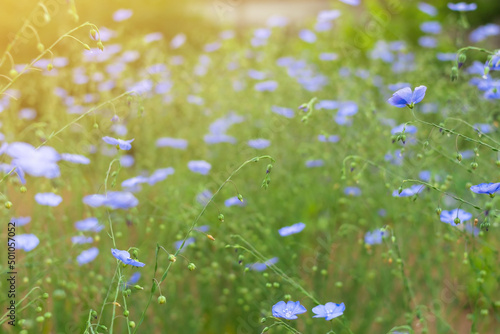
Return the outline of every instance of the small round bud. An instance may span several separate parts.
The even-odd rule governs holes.
[[[269,327],[265,327],[262,331],[262,333],[269,331]]]
[[[43,44],[42,43],[38,43],[37,46],[38,51],[41,53],[45,50],[45,48]]]
[[[158,304],[165,304],[166,302],[166,297],[162,295],[160,296],[159,296],[157,300]]]
[[[21,186],[20,188],[20,192],[22,193],[26,193],[27,189],[25,186]]]
[[[43,310],[42,307],[39,306],[36,308],[36,312],[39,313]]]
[[[42,298],[44,299],[48,299],[49,298],[49,294],[47,293],[43,293]]]
[[[97,43],[97,47],[98,47],[100,51],[104,51],[103,43],[100,41],[98,42]]]
[[[188,264],[188,268],[190,271],[194,271],[196,268],[195,264],[194,263],[190,263]]]
[[[91,29],[90,31],[90,35],[93,39],[97,39],[97,31],[95,29]]]
[[[134,289],[139,290],[144,290],[144,288],[142,286],[138,285],[134,285]]]
[[[51,318],[52,316],[51,312],[47,312],[44,314],[44,318],[47,319]]]
[[[207,239],[208,238],[213,241],[215,241],[215,238],[211,235],[207,235]]]
[[[240,194],[239,193],[237,197],[240,202],[243,202],[243,196]]]
[[[4,204],[4,205],[6,209],[10,209],[13,205],[12,202],[8,201],[7,200]]]
[[[171,262],[175,262],[176,260],[176,259],[175,255],[171,254],[168,256],[168,260]]]
[[[95,318],[97,317],[97,313],[94,309],[91,313],[91,316]]]
[[[458,153],[456,157],[456,159],[460,162],[461,162],[463,157],[462,158],[462,154]]]
[[[470,167],[474,170],[478,168],[478,163],[474,162],[470,164]]]
[[[500,160],[497,160],[496,162],[496,166],[499,167],[500,167]]]
[[[128,310],[124,310],[123,315],[126,317],[130,316],[129,315],[129,311]]]
[[[46,319],[42,316],[38,316],[36,319],[37,322],[41,323]]]
[[[129,327],[131,328],[135,328],[136,326],[135,322],[134,321],[130,321],[129,323]]]
[[[454,220],[454,223],[458,225],[458,223],[459,225],[461,221],[460,220],[457,216]]]
[[[9,75],[13,78],[15,77],[19,74],[18,71],[14,68],[13,68],[9,71]]]
[[[90,51],[91,49],[89,45],[87,44],[83,44],[83,46],[86,50]]]
[[[93,126],[94,129],[98,129],[99,127],[100,126],[96,123],[94,123]]]
[[[224,222],[224,216],[222,213],[218,215],[218,219],[220,222]]]

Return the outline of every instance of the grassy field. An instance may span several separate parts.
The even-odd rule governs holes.
[[[0,62],[0,165],[1,229],[0,333],[338,333],[500,333],[498,203],[500,156],[499,51],[500,26],[491,22],[498,7],[491,2],[468,4],[345,0],[332,2],[330,7],[299,23],[275,15],[259,26],[228,25],[223,14],[238,9],[239,1],[214,1],[214,21],[192,16],[195,3],[172,5],[127,3],[86,4],[44,1],[7,4]]]

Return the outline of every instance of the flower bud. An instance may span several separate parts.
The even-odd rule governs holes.
[[[458,153],[456,157],[456,159],[460,162],[461,162],[463,157],[462,158],[462,154]]]
[[[136,326],[135,322],[134,321],[130,321],[129,323],[129,327],[131,328],[135,328]]]
[[[190,263],[188,264],[188,268],[190,271],[194,271],[196,268],[195,264],[194,263]]]
[[[36,321],[40,323],[44,321],[46,319],[42,316],[38,316],[36,319]]]
[[[44,45],[42,43],[38,43],[37,46],[38,51],[41,53],[45,50]]]
[[[13,206],[12,202],[8,201],[7,200],[4,204],[6,209],[9,209]]]
[[[138,285],[134,285],[134,288],[137,290],[144,290],[144,288],[143,287]]]
[[[84,43],[83,46],[86,50],[90,51],[91,49],[89,45]]]
[[[159,296],[157,300],[158,304],[165,304],[166,302],[166,298],[162,295],[160,296]]]
[[[461,221],[460,220],[457,216],[454,220],[454,223],[458,225],[458,223],[459,225]]]
[[[175,255],[171,254],[168,256],[168,260],[173,263],[174,262],[176,262],[176,258]]]
[[[207,235],[207,236],[210,240],[215,241],[215,238],[211,235]]]
[[[451,76],[450,74],[451,81],[456,81],[458,78],[458,68],[455,66],[453,66],[451,70]]]
[[[100,41],[98,42],[97,43],[97,47],[98,47],[100,51],[104,51],[103,43]]]
[[[436,212],[439,217],[440,215],[442,211],[442,210],[439,206],[437,209],[436,207]]]
[[[91,29],[90,32],[90,34],[93,39],[97,39],[97,31],[95,29]]]
[[[15,77],[19,74],[18,71],[14,68],[13,68],[9,71],[9,75],[13,78]]]
[[[54,64],[50,63],[48,64],[47,65],[47,70],[50,71],[53,69],[53,65]]]
[[[128,310],[124,310],[123,315],[126,317],[130,316],[129,315],[129,311]]]
[[[464,64],[466,60],[466,55],[467,54],[463,53],[461,54],[460,54],[458,62],[458,68],[460,69]]]
[[[224,221],[224,216],[222,213],[218,215],[218,220],[223,223]]]
[[[239,193],[237,197],[240,202],[243,202],[243,196],[240,194]]]
[[[471,168],[474,170],[478,168],[478,164],[475,162],[474,162],[470,164]]]

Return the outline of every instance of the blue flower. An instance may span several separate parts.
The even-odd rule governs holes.
[[[249,146],[256,149],[264,149],[270,146],[270,141],[265,139],[259,138],[260,139],[249,140],[248,143]]]
[[[106,136],[102,138],[104,142],[105,142],[112,145],[118,146],[120,149],[125,150],[130,150],[132,147],[131,142],[135,141],[134,140],[134,139],[129,140],[125,140],[117,139],[110,137]]]
[[[433,6],[424,2],[420,2],[418,5],[419,10],[431,16],[436,16],[437,14],[437,9]]]
[[[213,194],[208,190],[204,190],[204,191],[198,194],[197,194],[196,198],[197,202],[204,206],[208,203]]]
[[[271,92],[276,90],[278,86],[278,83],[275,81],[270,80],[272,81],[266,81],[260,82],[254,85],[255,90],[263,92],[266,91],[271,91]]]
[[[418,41],[420,46],[427,48],[436,48],[437,46],[437,39],[433,37],[429,36],[421,36]]]
[[[259,263],[259,262],[245,266],[251,270],[258,271],[260,272],[263,271],[269,266],[273,265],[278,262],[278,259],[279,258],[275,257],[268,260],[263,263]]]
[[[435,21],[426,21],[428,22],[424,22],[420,25],[420,29],[425,33],[435,34],[439,34],[441,31],[441,25],[439,22]]]
[[[371,232],[369,231],[365,234],[364,239],[365,244],[369,245],[380,244],[382,243],[382,239],[388,235],[386,231],[382,231],[381,229],[377,229]]]
[[[340,139],[341,138],[337,135],[331,135],[327,137],[324,135],[318,135],[318,137],[317,137],[320,142],[328,142],[335,143],[339,141]]]
[[[80,244],[91,243],[93,242],[93,238],[92,237],[78,236],[74,236],[70,239],[72,240],[72,244]]]
[[[311,168],[320,167],[324,165],[326,163],[323,160],[319,159],[315,160],[307,160],[306,162],[306,166],[307,168]]]
[[[427,87],[425,86],[417,86],[412,94],[411,88],[407,87],[401,89],[395,92],[391,98],[389,98],[387,102],[395,107],[402,108],[406,106],[413,110],[414,104],[421,102],[424,98]]]
[[[316,40],[317,39],[315,33],[307,29],[304,29],[299,32],[299,38],[308,43],[314,43]]]
[[[281,115],[287,118],[293,118],[295,114],[293,110],[289,108],[282,107],[276,106],[272,106],[271,109],[271,111],[279,115]]]
[[[53,206],[54,207],[59,205],[62,201],[62,197],[53,193],[37,193],[35,196],[35,200],[41,205]]]
[[[201,174],[203,175],[207,175],[209,172],[211,168],[211,164],[205,161],[201,160],[196,160],[194,161],[189,161],[188,163],[188,167],[192,172]]]
[[[14,237],[15,243],[15,248],[18,249],[22,249],[27,252],[28,252],[32,250],[37,247],[39,243],[39,239],[33,234],[19,234]]]
[[[346,4],[354,6],[358,6],[360,4],[360,0],[338,0]]]
[[[301,232],[305,227],[306,226],[304,223],[300,222],[289,226],[284,227],[278,230],[279,233],[282,237],[287,236]]]
[[[115,249],[111,249],[111,252],[113,256],[124,263],[124,264],[139,267],[143,267],[146,265],[143,263],[135,260],[130,257],[130,253],[127,251]]]
[[[89,159],[86,157],[81,155],[65,153],[62,153],[61,155],[61,159],[65,161],[72,162],[70,163],[84,164],[86,165],[90,163],[90,159]]]
[[[128,9],[119,9],[113,13],[113,20],[117,22],[120,22],[129,19],[132,15],[133,14],[132,10]]]
[[[416,184],[408,188],[403,189],[401,193],[399,193],[399,190],[394,190],[392,194],[393,197],[409,197],[417,194],[426,187],[423,186],[423,185]]]
[[[491,195],[499,191],[500,191],[500,183],[481,183],[483,184],[474,185],[470,187],[470,190],[478,194],[487,194]]]
[[[193,244],[194,244],[195,240],[196,239],[192,237],[188,237],[190,238],[187,238],[184,244],[183,251],[188,245]],[[177,250],[182,246],[183,240],[180,240],[174,243],[176,251]]]
[[[131,275],[129,279],[126,283],[125,286],[127,287],[132,286],[132,285],[137,283],[139,280],[141,276],[141,273],[139,272],[135,272],[135,273]]]
[[[93,217],[90,217],[83,220],[77,221],[74,225],[77,230],[82,231],[100,232],[104,227],[104,225],[100,225],[97,218]]]
[[[28,217],[19,217],[15,218],[13,217],[10,221],[14,223],[15,223],[15,227],[18,227],[23,226],[27,224],[31,221],[31,217],[27,216]]]
[[[172,138],[166,137],[162,137],[164,138],[159,138],[156,142],[156,146],[159,147],[171,147],[173,148],[185,150],[187,148],[188,144],[187,140],[183,139]]]
[[[461,209],[453,209],[455,210],[446,211],[442,211],[440,216],[440,220],[445,223],[449,224],[453,226],[457,226],[459,224],[455,223],[455,219],[457,218],[461,221],[459,222],[464,222],[469,220],[472,218],[472,214],[465,211]]]
[[[240,201],[237,196],[234,196],[224,201],[226,207],[237,206],[242,206],[240,207],[246,206],[246,200]]]
[[[129,192],[122,192],[116,191],[118,192],[108,192],[104,204],[112,209],[126,209],[137,206],[139,202],[137,198],[133,194]]]
[[[78,263],[80,266],[84,264],[88,263],[92,261],[96,258],[99,253],[99,252],[98,248],[94,247],[87,250],[82,251],[77,257],[76,259]]]
[[[441,61],[452,61],[456,60],[457,53],[445,53],[437,52],[436,55],[437,59]]]
[[[83,203],[93,207],[99,207],[104,205],[109,207],[112,209],[126,209],[137,206],[139,202],[137,198],[130,192],[117,191],[115,192],[109,192],[105,195],[97,194],[85,196],[83,199]]]
[[[342,315],[345,309],[345,307],[344,303],[338,304],[331,302],[329,302],[324,305],[319,305],[313,308],[312,310],[316,315],[312,317],[315,318],[324,318],[328,321],[332,320],[333,319]]]
[[[345,188],[344,189],[344,194],[348,196],[354,196],[356,197],[361,195],[361,189],[357,187],[347,187]]]
[[[279,318],[283,318],[289,320],[298,319],[297,314],[299,314],[307,312],[306,308],[298,302],[288,301],[286,304],[283,300],[272,306],[272,313],[273,317]]]
[[[472,3],[468,4],[464,2],[461,2],[457,3],[448,3],[448,8],[454,11],[458,11],[462,12],[469,11],[473,11],[477,9],[477,5],[476,3]]]
[[[496,24],[487,24],[482,26],[481,26],[472,31],[469,36],[470,41],[474,43],[479,42],[485,39],[490,36],[500,35],[500,26]]]

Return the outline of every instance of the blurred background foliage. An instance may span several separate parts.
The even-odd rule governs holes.
[[[90,21],[100,27],[104,26],[114,30],[118,26],[110,14],[121,8],[133,9],[134,14],[127,25],[120,25],[120,32],[131,35],[142,35],[152,32],[162,32],[167,40],[180,32],[187,34],[191,44],[203,44],[211,41],[222,26],[235,28],[237,33],[248,26],[263,26],[270,16],[277,15],[288,17],[293,25],[297,24],[312,21],[319,10],[331,8],[349,9],[350,20],[343,20],[342,35],[351,37],[354,46],[363,50],[370,49],[377,40],[382,39],[392,40],[405,39],[415,42],[422,34],[417,26],[423,19],[431,19],[417,9],[418,0],[362,0],[363,6],[352,7],[338,1],[310,0],[190,0],[177,1],[171,0],[147,0],[141,1],[129,0],[85,1],[49,0],[45,2],[51,18],[48,23],[39,15],[35,20],[36,29],[44,45],[48,45],[65,32],[76,25],[75,9],[78,16],[78,22]],[[4,49],[40,0],[4,0],[1,5],[0,18],[0,50]],[[472,29],[484,22],[494,23],[500,21],[500,1],[477,0],[478,10],[466,13]],[[431,2],[440,13],[433,19],[444,23],[457,19],[457,13],[446,9],[448,0],[436,0]],[[14,50],[19,61],[27,61],[37,54],[33,44],[28,42]]]

